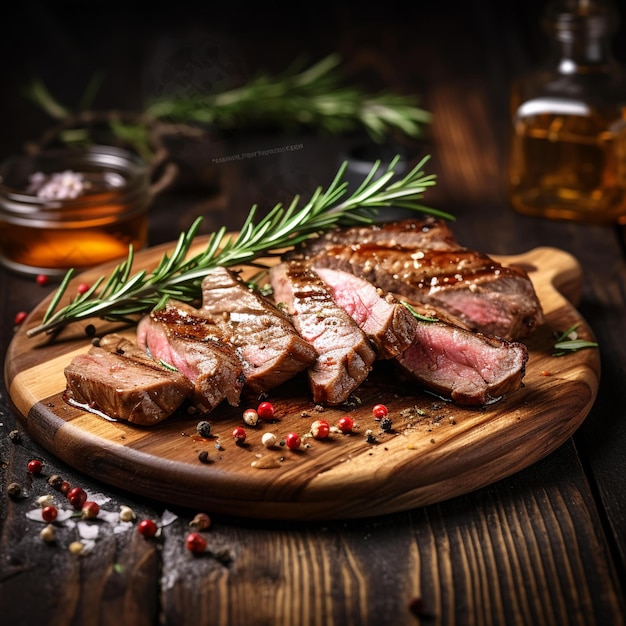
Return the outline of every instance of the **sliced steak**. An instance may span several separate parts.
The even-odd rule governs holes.
[[[444,323],[419,321],[414,342],[397,360],[403,370],[409,374],[426,389],[462,405],[484,405],[495,401],[504,395],[521,387],[528,358],[528,350],[524,344],[489,337]]]
[[[384,293],[369,282],[352,274],[328,268],[316,267],[313,269],[327,285],[335,302],[349,314],[368,337],[374,348],[378,359],[387,359],[395,357],[408,348],[415,336],[417,321],[407,308],[396,300],[392,295]]]
[[[336,405],[346,401],[354,390],[367,378],[376,355],[365,334],[345,311],[335,303],[328,288],[316,273],[305,263],[294,261],[274,266],[269,272],[276,302],[281,303],[286,307],[299,334],[314,347],[318,355],[315,364],[307,370],[314,401],[325,404]]]
[[[272,302],[245,284],[234,271],[221,267],[210,271],[202,281],[202,311],[216,322],[239,350],[244,363],[245,391],[260,393],[278,386],[314,364],[317,357],[315,349],[297,333],[289,317]]]
[[[529,336],[543,320],[542,308],[528,274],[520,268],[504,266],[485,254],[463,247],[457,243],[445,221],[430,218],[421,221],[407,220],[374,226],[337,229],[301,245],[289,256],[309,260],[315,267],[328,267],[349,272],[366,279],[384,291],[395,294],[411,303],[424,304],[442,312],[442,316],[472,330],[507,339],[519,339]]]
[[[193,307],[183,303],[170,301],[165,308],[151,312],[140,320],[137,329],[137,341],[140,347],[147,350],[154,359],[173,367],[189,379],[194,384],[194,398],[199,407],[208,412],[212,410],[224,400],[236,407],[239,402],[244,379],[242,362],[237,354],[234,346],[227,341],[219,327]]]
[[[177,410],[192,391],[192,385],[182,374],[169,370],[142,356],[136,357],[135,350],[118,351],[92,345],[88,353],[75,356],[64,370],[67,383],[65,396],[67,401],[114,419],[124,420],[141,426],[151,426],[167,418]]]

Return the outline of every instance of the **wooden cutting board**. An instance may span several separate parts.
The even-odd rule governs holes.
[[[243,409],[257,406],[258,398],[243,401],[239,408],[221,406],[208,416],[214,436],[207,440],[197,436],[196,425],[200,417],[183,412],[147,429],[105,419],[67,404],[62,398],[65,387],[64,368],[73,356],[90,348],[84,322],[70,327],[54,340],[40,335],[29,339],[25,332],[40,322],[50,298],[40,304],[17,332],[6,354],[5,379],[12,402],[29,435],[63,461],[102,482],[170,504],[209,512],[270,519],[305,520],[362,517],[409,509],[465,494],[517,472],[552,452],[573,434],[589,412],[597,394],[600,372],[599,351],[592,347],[560,357],[553,356],[554,335],[578,323],[580,337],[594,341],[592,332],[575,308],[582,285],[582,269],[573,257],[559,249],[542,247],[517,256],[496,257],[501,263],[520,265],[529,272],[544,308],[545,323],[527,343],[530,353],[524,388],[485,408],[462,408],[425,393],[414,383],[402,379],[390,364],[380,362],[358,392],[357,405],[324,409],[313,404],[304,379],[299,378],[270,393],[267,399],[275,405],[277,420],[249,427],[242,422]],[[260,443],[263,433],[273,431],[281,441],[291,431],[306,435],[314,419],[325,419],[332,425],[348,413],[357,423],[353,434],[333,433],[327,440],[304,439],[305,447],[294,452],[281,445],[268,450]],[[161,246],[137,254],[135,269],[154,267],[168,246]],[[386,404],[393,424],[392,432],[382,432],[371,411],[376,403]],[[82,274],[74,281],[90,283],[113,266],[106,266]],[[246,427],[247,439],[244,445],[235,445],[230,432],[238,425]],[[93,319],[98,335],[117,328]],[[209,463],[199,461],[201,451],[208,451]],[[376,441],[368,441],[364,433],[371,428]],[[133,339],[134,328],[123,331]]]

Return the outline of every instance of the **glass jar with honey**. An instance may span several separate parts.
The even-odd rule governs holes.
[[[543,25],[551,38],[553,53],[544,67],[521,78],[513,87],[511,101],[512,127],[509,175],[512,206],[521,214],[595,224],[626,223],[626,82],[622,71],[611,52],[612,37],[617,32],[619,15],[611,2],[597,0],[560,0],[548,3]]]
[[[151,199],[148,167],[131,152],[111,146],[92,146],[88,148],[49,150],[32,155],[20,155],[9,159],[0,166],[0,262],[7,267],[22,273],[61,276],[69,269],[81,270],[126,257],[130,244],[136,251],[146,246],[148,229],[148,211]]]

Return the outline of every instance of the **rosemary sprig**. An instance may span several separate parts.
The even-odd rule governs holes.
[[[418,97],[385,92],[367,94],[357,87],[343,85],[340,76],[336,71],[341,58],[333,53],[301,71],[293,67],[276,76],[260,75],[240,87],[217,93],[171,96],[154,102],[147,107],[146,112],[149,116],[181,123],[213,124],[220,128],[239,128],[256,124],[272,125],[291,130],[300,127],[308,127],[332,134],[339,134],[363,128],[374,139],[382,141],[394,128],[411,137],[420,136],[423,126],[431,122],[431,114],[418,106]]]
[[[131,246],[126,260],[118,265],[107,278],[102,275],[85,294],[77,295],[68,305],[56,310],[73,276],[73,270],[69,270],[54,296],[41,324],[26,332],[29,336],[56,331],[71,323],[94,317],[112,321],[132,321],[132,317],[163,305],[170,298],[192,303],[201,296],[201,283],[208,270],[220,266],[228,267],[237,265],[262,266],[260,258],[278,254],[310,237],[338,226],[369,224],[375,221],[380,209],[389,206],[400,207],[453,220],[453,215],[423,206],[420,201],[425,190],[435,184],[435,175],[424,173],[422,169],[429,157],[427,156],[402,178],[393,182],[398,156],[387,167],[380,177],[376,177],[381,162],[376,162],[359,187],[346,198],[347,184],[343,179],[347,162],[341,165],[330,185],[325,190],[319,186],[308,201],[301,208],[299,195],[286,207],[279,203],[263,218],[256,221],[257,205],[253,205],[238,235],[229,235],[224,227],[210,234],[206,247],[199,253],[188,258],[188,254],[200,226],[201,218],[197,219],[187,232],[181,233],[172,252],[163,256],[155,269],[149,272],[142,270],[132,274],[134,252]]]
[[[560,356],[586,348],[597,348],[598,344],[595,342],[579,339],[576,331],[579,325],[580,324],[575,324],[562,333],[557,335],[554,345],[554,351],[553,356]]]

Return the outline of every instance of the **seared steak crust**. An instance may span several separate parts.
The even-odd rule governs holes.
[[[210,271],[202,282],[203,303],[201,311],[212,319],[239,350],[244,364],[245,390],[255,393],[260,393],[276,387],[314,364],[317,354],[314,348],[298,334],[288,316],[269,300],[243,283],[233,271],[221,267]]]
[[[426,389],[462,405],[484,405],[495,401],[504,395],[520,388],[525,372],[528,355],[527,347],[522,343],[493,338],[443,323],[419,321],[414,342],[397,360],[401,367]]]
[[[485,254],[460,246],[444,221],[431,218],[420,221],[408,220],[375,226],[337,229],[303,244],[289,256],[309,260],[315,267],[329,267],[349,272],[366,279],[384,291],[395,294],[412,303],[427,305],[437,311],[442,311],[442,316],[472,330],[507,339],[519,339],[529,336],[542,321],[543,313],[532,283],[526,273],[520,268],[503,266]]]
[[[239,402],[244,379],[243,365],[233,346],[224,337],[219,327],[193,307],[179,302],[170,301],[165,308],[154,311],[140,320],[137,330],[137,341],[140,347],[147,350],[155,360],[159,360],[175,368],[189,379],[194,384],[194,395],[196,403],[207,412],[212,410],[225,399],[235,407]]]
[[[284,305],[291,316],[295,327],[303,338],[312,344],[318,355],[315,364],[307,370],[314,402],[336,405],[345,402],[353,391],[367,378],[376,355],[365,334],[348,314],[335,303],[326,285],[314,271],[305,263],[295,261],[274,266],[269,272],[276,302]]]
[[[65,369],[67,400],[114,419],[124,420],[141,426],[151,426],[167,418],[178,409],[191,392],[192,386],[182,374],[166,369],[145,356],[131,343],[124,340],[124,349],[117,350],[106,347],[92,346],[87,353],[75,356]]]
[[[396,357],[409,347],[414,339],[417,321],[405,306],[401,304],[390,294],[385,295],[371,283],[352,274],[328,268],[317,267],[313,269],[327,285],[335,302],[347,312],[367,335],[374,348],[378,359],[388,359]]]

